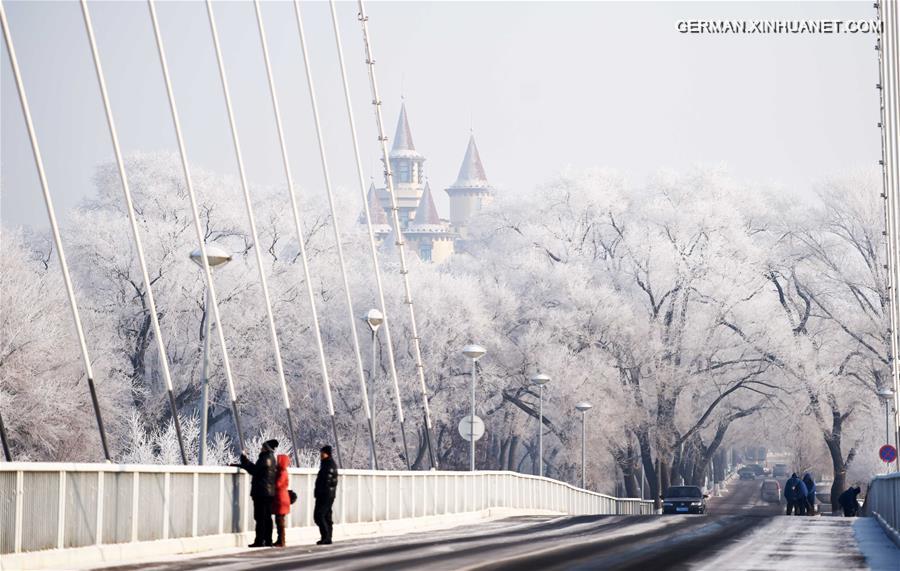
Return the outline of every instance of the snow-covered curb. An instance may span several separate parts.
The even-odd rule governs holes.
[[[881,515],[875,512],[871,515],[879,524],[887,537],[900,549],[900,531],[893,529]]]

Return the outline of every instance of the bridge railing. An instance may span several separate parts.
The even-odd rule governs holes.
[[[883,525],[889,528],[885,530],[900,546],[900,472],[884,475],[876,476],[869,484],[863,509],[865,515],[877,517]]]
[[[233,468],[222,467],[33,463],[0,463],[0,555],[47,550],[242,533],[253,529],[248,475]],[[652,513],[652,503],[633,499],[621,499],[581,489],[556,480],[509,472],[456,472],[436,471],[409,472],[342,470],[334,511],[336,525],[477,512],[493,508],[506,508],[574,514],[629,514]],[[315,469],[292,469],[290,487],[300,496],[288,518],[288,527],[313,526],[312,510]]]

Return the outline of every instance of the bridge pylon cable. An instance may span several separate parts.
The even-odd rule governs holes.
[[[129,222],[137,252],[138,262],[143,282],[146,288],[147,303],[162,370],[164,380],[167,391],[170,409],[179,446],[180,456],[184,465],[188,465],[188,460],[175,398],[165,343],[159,322],[158,313],[150,279],[129,183],[119,141],[117,129],[111,107],[104,75],[88,6],[86,0],[81,0],[80,3],[102,101],[124,196]]]
[[[894,391],[894,418],[895,426],[894,437],[895,445],[900,447],[900,372],[900,302],[900,223],[900,146],[897,141],[900,134],[900,60],[898,49],[898,2],[894,0],[883,0],[876,5],[881,26],[878,39],[879,87],[881,120],[883,185],[887,264],[887,277],[891,363],[891,384]],[[900,458],[895,467],[900,472]]]
[[[244,439],[240,419],[238,400],[221,319],[218,300],[207,255],[204,232],[200,219],[198,203],[188,160],[187,153],[168,66],[166,55],[155,6],[155,0],[147,0],[149,11],[168,100],[190,203],[192,219],[200,250],[203,272],[214,318],[217,325],[216,329],[231,403],[231,410],[240,451],[244,452]]]
[[[294,0],[293,4],[295,13],[311,106],[315,127],[319,153],[326,193],[328,200],[337,255],[342,278],[355,358],[363,408],[368,425],[371,453],[377,467],[377,453],[375,443],[374,423],[371,412],[356,322],[357,318],[354,311],[342,245],[339,224],[325,148],[324,138],[321,126],[315,86],[312,74],[299,0]]]
[[[361,26],[366,55],[366,61],[379,141],[385,170],[384,174],[391,205],[391,218],[396,236],[405,296],[405,302],[408,307],[415,364],[420,387],[426,426],[425,425],[426,441],[432,468],[438,468],[433,440],[433,430],[427,388],[422,360],[421,349],[411,288],[405,250],[405,241],[402,236],[389,153],[382,112],[382,102],[379,95],[375,67],[375,61],[370,34],[368,28],[368,20],[362,0],[358,0],[358,16]]]
[[[330,0],[329,4],[344,93],[345,105],[347,110],[360,191],[367,230],[369,245],[374,271],[378,301],[383,318],[381,326],[384,330],[385,342],[387,349],[389,371],[392,383],[407,469],[412,469],[406,440],[405,421],[394,352],[382,277],[379,262],[375,237],[367,195],[367,191],[358,140],[358,134],[352,107],[352,100],[346,70],[345,61],[334,0]]]
[[[3,3],[0,1],[0,21],[15,82],[35,164],[37,169],[43,197],[50,224],[53,239],[61,269],[69,306],[71,310],[93,408],[99,432],[104,456],[107,461],[112,461],[95,384],[90,355],[87,344],[63,245],[41,153],[17,58],[15,49]]]
[[[9,444],[6,430],[5,425],[3,421],[2,411],[0,411],[0,445],[2,445],[5,460],[8,462],[12,462],[13,458]]]
[[[253,248],[266,310],[271,343],[273,348],[277,375],[281,390],[291,440],[293,448],[295,465],[300,466],[299,450],[293,424],[287,382],[285,376],[282,356],[266,274],[260,246],[260,242],[238,133],[233,110],[233,106],[211,0],[206,0],[206,7],[227,114],[236,158],[243,197],[254,247]]]
[[[268,44],[259,3],[254,1],[256,11],[257,25],[263,52],[263,57],[266,70],[270,97],[272,103],[282,160],[298,243],[304,278],[304,283],[310,308],[324,392],[338,458],[340,454],[332,391],[324,346],[309,266],[304,234],[287,147],[281,115],[268,48]]]

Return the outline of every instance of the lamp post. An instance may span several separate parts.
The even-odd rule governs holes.
[[[487,351],[482,346],[475,344],[468,344],[463,349],[463,355],[472,360],[471,381],[471,406],[470,429],[470,471],[475,471],[475,439],[474,435],[475,429],[475,407],[476,403],[475,396],[476,370],[476,361],[482,357]]]
[[[886,438],[885,443],[890,444],[891,443],[890,418],[891,403],[894,396],[894,391],[888,387],[877,392],[877,394],[883,401],[885,408],[885,422]]]
[[[531,383],[539,387],[539,424],[538,428],[539,444],[539,476],[544,476],[543,449],[543,387],[552,380],[547,374],[538,373],[531,378]]]
[[[369,397],[369,406],[374,423],[375,411],[374,413],[375,394],[374,389],[377,360],[377,332],[384,320],[383,314],[378,309],[370,309],[365,315],[364,320],[370,329],[372,336],[372,362],[369,379],[368,395]],[[371,469],[376,469],[376,460],[373,446],[370,456],[370,461]]]
[[[209,292],[205,291],[205,312],[204,339],[201,372],[201,420],[198,465],[204,465],[206,458],[206,447],[208,424],[208,369],[211,321]],[[223,249],[213,245],[207,245],[205,249],[208,263],[211,270],[215,268],[223,266],[232,260],[232,255]],[[190,253],[190,259],[199,266],[203,268],[203,257],[199,248]]]
[[[575,408],[582,413],[582,456],[581,460],[582,466],[582,472],[581,485],[582,489],[586,489],[586,441],[585,418],[585,413],[593,407],[589,402],[580,402],[575,405]]]

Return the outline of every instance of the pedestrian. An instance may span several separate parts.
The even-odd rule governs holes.
[[[278,467],[275,485],[275,494],[272,501],[272,512],[275,517],[275,525],[277,532],[277,538],[274,544],[275,547],[285,547],[286,543],[285,531],[286,529],[285,523],[286,519],[285,516],[291,511],[291,498],[289,494],[289,474],[288,470],[290,463],[290,459],[288,455],[282,454],[277,455],[277,463]]]
[[[316,545],[330,545],[332,541],[333,522],[332,517],[332,508],[335,500],[338,481],[338,467],[332,456],[332,447],[327,445],[321,448],[320,453],[321,464],[315,481],[314,490],[315,505],[314,510],[314,520],[319,529],[321,538]]]
[[[808,492],[806,487],[802,480],[794,472],[786,482],[784,488],[784,497],[787,504],[786,511],[786,515],[792,515],[793,512],[797,515],[805,515],[805,510]]]
[[[250,461],[245,452],[241,452],[240,463],[232,465],[244,469],[252,476],[250,493],[254,508],[255,532],[255,539],[248,547],[254,548],[261,547],[269,547],[273,545],[272,536],[273,529],[272,518],[272,501],[275,494],[275,485],[277,474],[277,464],[274,451],[278,446],[278,441],[273,439],[265,442],[262,446],[257,460],[255,464]]]
[[[807,515],[813,516],[816,515],[816,492],[815,494],[816,486],[814,480],[810,473],[804,473],[803,482],[807,489],[806,504]]]
[[[844,517],[853,517],[857,516],[859,509],[859,504],[857,498],[861,491],[860,487],[853,487],[851,486],[839,496],[838,501],[839,504],[843,510]]]

